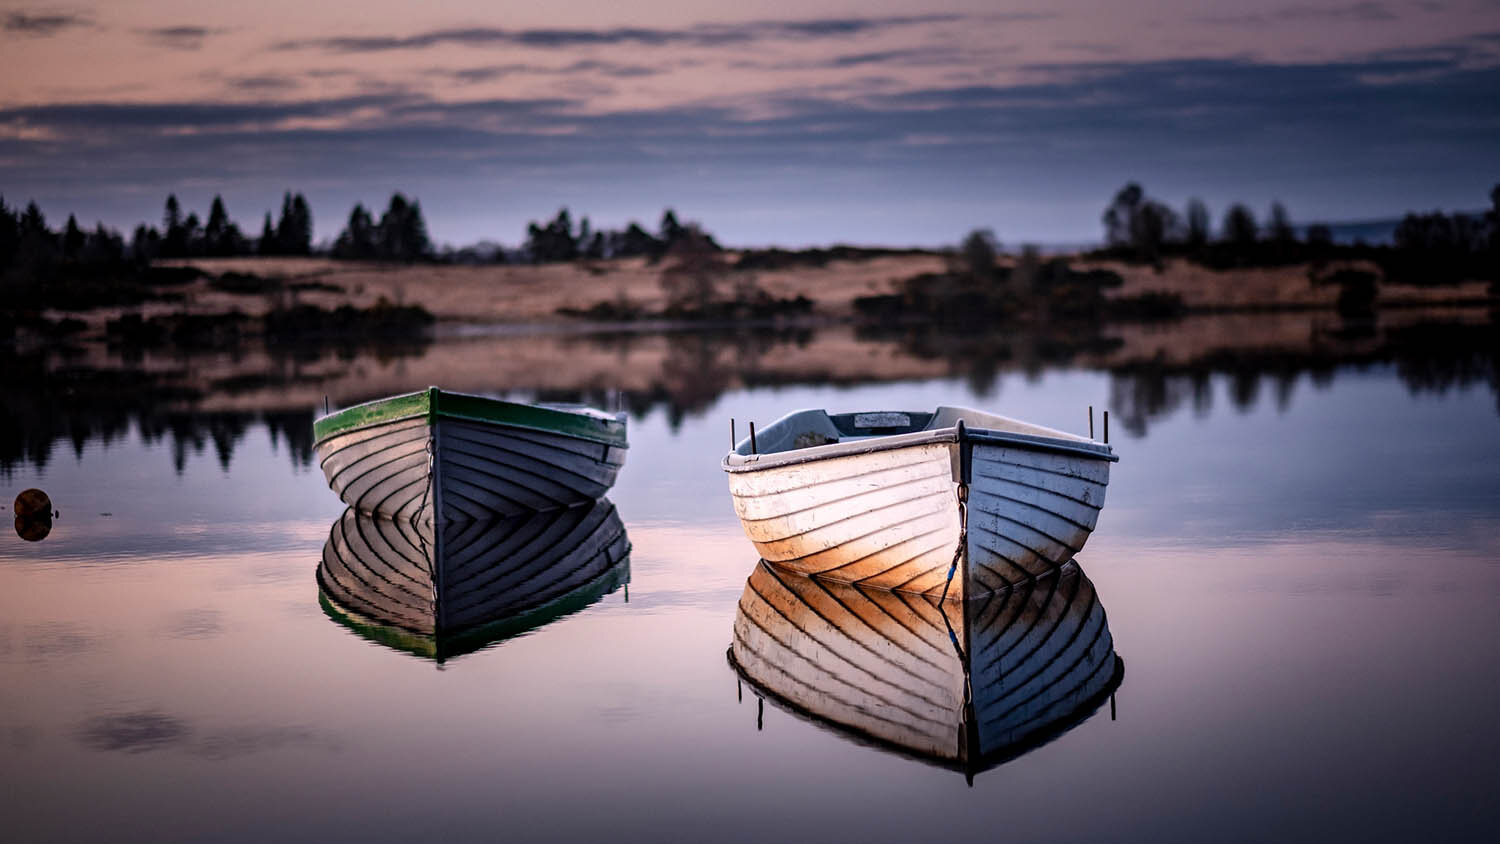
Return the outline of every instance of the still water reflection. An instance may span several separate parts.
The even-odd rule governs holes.
[[[615,506],[605,499],[583,506],[489,521],[417,522],[375,517],[350,508],[333,524],[317,572],[320,602],[330,618],[369,640],[441,662],[529,631],[589,605],[628,582],[630,544]],[[434,542],[433,530],[443,530],[442,543]]]
[[[1120,683],[1124,663],[1115,654],[1103,608],[1094,587],[1075,562],[1005,591],[962,602],[853,586],[780,571],[763,562],[755,567],[739,603],[728,660],[742,678],[787,709],[879,747],[958,769],[970,777],[1056,737],[1089,716]]]
[[[1500,621],[1500,429],[1488,376],[1414,394],[1398,367],[1376,361],[1292,383],[1290,401],[1239,404],[1233,374],[1204,376],[1201,412],[1165,412],[1115,439],[1122,459],[1082,565],[1109,609],[1106,648],[1102,609],[1069,615],[1094,644],[1076,652],[1079,666],[1117,650],[1130,665],[1109,719],[1086,682],[1061,705],[975,753],[986,761],[1033,747],[964,783],[950,772],[848,737],[849,716],[767,706],[756,730],[756,701],[724,663],[755,556],[732,510],[718,462],[728,444],[728,418],[770,420],[788,409],[976,405],[1081,433],[1089,405],[1110,408],[1118,374],[1081,366],[998,372],[986,380],[928,371],[877,383],[812,378],[723,386],[680,416],[659,403],[631,417],[631,463],[609,495],[629,536],[629,603],[618,589],[573,612],[447,664],[442,671],[328,621],[315,573],[343,508],[280,425],[249,415],[233,437],[232,462],[212,449],[200,454],[127,415],[108,441],[80,435],[75,455],[12,462],[4,500],[33,485],[48,490],[59,513],[45,541],[0,540],[0,805],[13,840],[183,840],[517,838],[532,840],[784,840],[791,829],[804,838],[907,840],[947,833],[1014,840],[1164,840],[1491,839],[1496,825]],[[380,393],[426,385],[430,372],[383,373]],[[499,382],[458,385],[496,392],[520,387]],[[1004,691],[1020,670],[1002,659]]]

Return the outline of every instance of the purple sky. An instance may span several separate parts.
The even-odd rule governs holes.
[[[158,219],[167,191],[201,214],[215,192],[252,232],[286,189],[302,190],[313,204],[319,239],[335,235],[355,200],[381,206],[395,189],[420,198],[435,240],[451,243],[522,240],[525,223],[567,206],[600,226],[655,220],[668,204],[732,244],[947,243],[973,227],[993,227],[1004,243],[1093,241],[1103,204],[1128,179],[1174,205],[1200,195],[1216,215],[1238,199],[1261,211],[1280,198],[1298,221],[1378,219],[1413,209],[1483,207],[1500,170],[1500,5],[1496,0],[1392,2],[1056,2],[1031,4],[863,2],[735,3],[711,2],[502,4],[488,2],[319,4],[278,0],[230,6],[166,0],[49,6],[0,0],[0,193],[10,205],[36,199],[56,223],[70,211],[123,228]]]

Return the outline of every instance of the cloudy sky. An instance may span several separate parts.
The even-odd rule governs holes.
[[[526,222],[566,206],[608,227],[636,217],[652,224],[668,204],[734,244],[946,243],[973,227],[992,226],[1003,241],[1079,242],[1098,238],[1100,210],[1120,184],[1133,179],[1174,206],[1200,195],[1217,214],[1233,199],[1262,209],[1280,198],[1297,219],[1356,220],[1393,216],[1411,208],[1482,208],[1500,175],[1500,0],[1287,0],[964,2],[917,4],[887,0],[768,2],[575,0],[564,4],[382,0],[352,4],[272,0],[230,5],[184,0],[121,0],[51,5],[0,0],[0,193],[9,205],[35,198],[56,223],[70,211],[123,228],[157,218],[168,190],[202,213],[214,193],[251,230],[287,188],[308,194],[320,239],[335,234],[355,200],[381,205],[395,189],[418,197],[439,242],[521,241]]]

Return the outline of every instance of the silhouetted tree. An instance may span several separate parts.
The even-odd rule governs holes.
[[[410,262],[430,257],[431,247],[419,202],[409,201],[399,192],[392,196],[387,209],[379,222],[376,235],[379,257],[389,260]]]
[[[19,246],[20,236],[18,214],[6,206],[2,196],[0,196],[0,276],[3,276],[5,270],[13,264]]]
[[[609,236],[609,255],[619,257],[645,256],[658,257],[663,253],[666,245],[647,232],[637,222],[631,222],[623,232],[611,232]]]
[[[673,210],[669,208],[664,211],[659,227],[659,238],[669,249],[686,234],[686,230],[679,222]],[[694,233],[696,239],[695,246],[702,246],[701,236],[703,232],[699,230]]]
[[[257,251],[262,255],[271,255],[276,254],[278,246],[271,213],[267,212],[264,218],[262,231],[257,243]]]
[[[1144,197],[1143,189],[1134,182],[1128,184],[1118,192],[1104,213],[1102,219],[1106,232],[1107,243],[1112,246],[1125,246],[1130,244],[1132,232],[1132,225],[1138,208]]]
[[[68,260],[76,260],[81,257],[86,241],[86,236],[77,224],[76,217],[70,213],[64,229],[61,240],[62,256]]]
[[[606,257],[606,252],[607,246],[605,233],[601,231],[594,233],[587,243],[583,250],[584,257],[597,260]]]
[[[174,194],[169,194],[165,203],[163,219],[163,234],[159,252],[164,257],[182,257],[188,253],[188,233],[184,225],[180,204]]]
[[[528,235],[526,249],[533,262],[541,263],[572,260],[578,257],[578,242],[574,235],[571,217],[567,208],[561,208],[554,219],[545,226],[540,226],[533,221],[528,226]]]
[[[1175,213],[1163,203],[1147,198],[1139,184],[1129,183],[1119,191],[1102,216],[1108,244],[1115,249],[1129,248],[1136,259],[1155,263],[1159,261],[1163,245],[1177,234],[1178,219]]]
[[[336,240],[333,247],[333,255],[338,258],[367,260],[378,257],[375,226],[371,216],[361,203],[357,203],[352,210],[347,224]]]
[[[202,224],[195,212],[189,214],[182,224],[185,246],[183,255],[201,255],[203,251],[203,231]]]
[[[115,265],[123,263],[125,258],[125,247],[123,238],[116,232],[108,229],[100,222],[93,231],[87,234],[81,258],[86,263],[97,266],[104,265]]]
[[[1308,226],[1305,239],[1307,246],[1315,252],[1325,252],[1333,247],[1333,237],[1331,229],[1328,225],[1319,223]]]
[[[130,250],[133,259],[139,263],[147,263],[159,256],[161,247],[161,235],[155,228],[140,224],[134,231],[131,243]]]
[[[999,249],[999,243],[992,230],[986,229],[977,229],[970,232],[961,243],[958,256],[961,263],[962,271],[975,281],[987,282],[995,277],[995,265]]]
[[[1199,199],[1195,198],[1188,201],[1186,215],[1186,243],[1192,250],[1199,250],[1207,244],[1211,236],[1209,211],[1204,203]]]
[[[1131,244],[1139,260],[1155,263],[1160,261],[1162,248],[1169,238],[1174,238],[1178,225],[1176,214],[1165,204],[1151,200],[1147,200],[1136,207],[1130,226]]]
[[[303,194],[284,193],[281,215],[276,230],[277,254],[290,255],[306,255],[311,253],[311,248],[313,221],[308,204]]]
[[[245,240],[238,228],[229,218],[223,202],[220,196],[215,195],[204,230],[204,253],[211,256],[230,256],[242,254],[247,251]]]
[[[1241,250],[1253,248],[1258,239],[1258,228],[1253,214],[1245,205],[1236,203],[1227,210],[1221,229],[1221,238],[1223,242]]]

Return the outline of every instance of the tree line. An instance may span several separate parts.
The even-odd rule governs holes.
[[[313,220],[309,203],[301,192],[286,192],[277,218],[267,211],[258,236],[251,236],[231,217],[221,196],[214,195],[205,220],[195,211],[185,209],[174,193],[166,198],[160,226],[138,225],[128,240],[99,223],[94,230],[83,231],[71,215],[62,231],[52,232],[34,201],[24,210],[6,208],[0,198],[0,274],[20,263],[30,269],[52,268],[63,262],[76,269],[84,265],[112,267],[124,263],[146,264],[155,259],[259,256],[305,256],[319,254],[349,260],[539,263],[638,256],[659,259],[688,236],[690,226],[680,222],[674,210],[666,208],[654,233],[633,220],[622,229],[594,229],[586,215],[576,224],[566,206],[550,221],[528,223],[524,242],[519,250],[471,248],[439,252],[431,241],[420,202],[395,192],[378,218],[362,203],[356,203],[339,233],[324,251],[313,244]],[[710,235],[707,242],[715,249],[720,248]]]
[[[683,243],[705,244],[713,250],[722,249],[712,237],[693,224],[682,224],[672,208],[665,209],[655,234],[648,232],[636,221],[632,221],[622,230],[593,230],[586,215],[575,228],[568,208],[563,207],[555,218],[545,223],[529,222],[522,257],[533,263],[643,256],[656,260]]]
[[[1230,204],[1215,231],[1206,205],[1199,199],[1190,199],[1181,215],[1165,203],[1149,197],[1138,183],[1130,183],[1118,191],[1102,215],[1106,245],[1099,255],[1159,265],[1167,257],[1180,257],[1213,268],[1321,263],[1336,259],[1368,258],[1381,266],[1387,280],[1421,284],[1449,283],[1471,279],[1500,281],[1500,184],[1490,191],[1491,208],[1482,214],[1408,213],[1397,226],[1390,245],[1336,244],[1328,224],[1312,224],[1299,231],[1281,202],[1273,202],[1264,223],[1243,203]]]

